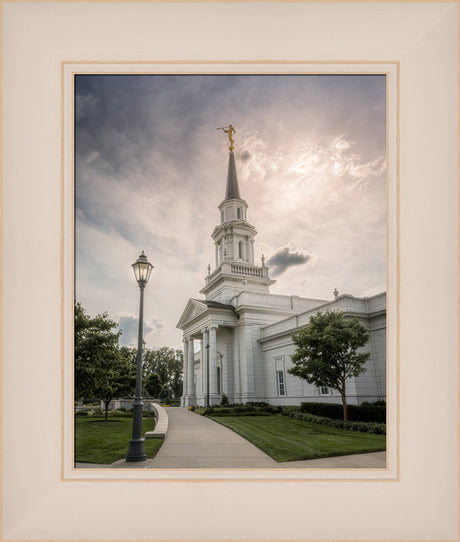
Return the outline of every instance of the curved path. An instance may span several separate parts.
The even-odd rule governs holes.
[[[252,444],[235,433],[216,422],[192,412],[185,408],[175,407],[168,407],[169,428],[164,442],[155,458],[137,463],[127,463],[124,458],[110,465],[103,465],[83,463],[77,463],[75,467],[82,468],[258,468],[264,469],[278,468],[385,468],[386,458],[386,452],[378,452],[334,457],[319,459],[278,463]]]
[[[280,464],[275,461],[255,446],[232,431],[214,421],[194,413],[185,408],[175,407],[168,407],[169,428],[165,440],[156,457],[145,462],[145,468],[280,468]]]

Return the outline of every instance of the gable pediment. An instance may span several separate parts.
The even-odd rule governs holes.
[[[190,322],[207,311],[207,305],[197,300],[193,299],[189,299],[176,327],[181,329]]]

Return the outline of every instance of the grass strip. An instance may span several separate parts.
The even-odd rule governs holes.
[[[280,416],[231,417],[232,416],[220,417],[211,416],[210,418],[235,432],[256,446],[278,462],[296,461],[354,454],[382,451],[386,449],[386,439],[385,435],[356,432],[324,426]]]
[[[78,417],[78,415],[75,419],[75,461],[85,463],[110,464],[120,459],[125,458],[132,435],[132,417],[110,417],[106,423],[103,416]],[[154,458],[163,443],[163,439],[145,439],[145,447],[148,458]],[[154,417],[143,418],[142,433],[154,430]]]

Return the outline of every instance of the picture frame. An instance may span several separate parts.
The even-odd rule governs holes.
[[[296,469],[291,473],[287,473],[283,465],[270,471],[246,468],[234,469],[213,468],[199,469],[136,469],[131,464],[129,472],[108,466],[102,470],[80,465],[74,470],[74,416],[73,399],[74,379],[72,362],[73,356],[73,341],[65,341],[64,361],[62,372],[64,376],[63,393],[64,444],[63,457],[63,478],[96,480],[115,479],[190,480],[199,479],[240,480],[255,479],[259,480],[352,479],[394,479],[398,477],[397,462],[398,423],[397,418],[397,342],[398,299],[396,238],[397,234],[397,190],[398,180],[396,155],[397,126],[398,64],[385,62],[365,63],[316,63],[266,62],[261,65],[248,62],[158,63],[110,63],[70,62],[62,64],[64,103],[64,125],[63,129],[64,153],[63,206],[64,228],[63,270],[64,282],[64,337],[71,337],[73,333],[74,303],[73,290],[77,291],[79,277],[74,255],[80,247],[75,227],[74,196],[79,190],[78,179],[73,177],[74,151],[72,147],[75,128],[73,120],[74,112],[73,81],[83,73],[83,77],[92,74],[144,74],[179,74],[185,78],[186,74],[201,73],[207,77],[214,73],[228,73],[251,76],[253,70],[263,70],[264,74],[276,73],[276,77],[289,76],[293,74],[319,74],[325,76],[334,73],[385,76],[385,109],[391,109],[386,117],[384,138],[386,142],[388,166],[384,177],[387,186],[384,202],[387,217],[386,240],[388,246],[385,270],[389,279],[386,284],[389,326],[384,333],[387,337],[386,386],[392,392],[387,394],[389,420],[386,438],[388,451],[384,465],[379,468],[342,469],[334,468],[328,471],[323,468]]]
[[[458,539],[457,368],[457,115],[457,53],[458,2],[323,2],[223,2],[183,3],[161,2],[46,3],[2,1],[4,126],[3,215],[3,365],[2,424],[3,540],[174,540],[237,539],[334,540]],[[398,202],[399,306],[398,446],[396,468],[391,480],[357,479],[354,473],[337,477],[262,479],[170,478],[146,480],[142,475],[125,479],[71,479],[63,468],[61,435],[69,431],[63,410],[64,361],[69,343],[69,328],[62,324],[66,309],[63,297],[70,276],[65,273],[67,218],[62,213],[66,187],[60,183],[67,173],[65,126],[65,66],[78,63],[107,64],[206,65],[221,69],[225,63],[256,66],[283,64],[351,65],[355,62],[391,64],[398,67],[399,146],[396,161],[400,181]],[[424,399],[433,395],[433,359],[442,394],[435,394],[434,408],[427,408]],[[221,20],[234,31],[222,37]],[[167,33],[173,24],[180,40]]]

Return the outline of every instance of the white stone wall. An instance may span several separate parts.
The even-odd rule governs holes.
[[[252,352],[253,363],[254,379],[254,389],[257,398],[265,396],[266,393],[264,377],[264,359],[262,347],[258,340],[261,336],[261,325],[257,323],[251,324]]]
[[[290,334],[286,333],[263,342],[263,368],[261,372],[265,391],[259,400],[266,400],[273,404],[286,405],[297,405],[304,401],[327,402],[341,403],[341,396],[336,390],[330,390],[332,394],[322,395],[317,387],[293,375],[289,374],[288,369],[292,367],[291,355],[296,351]],[[385,316],[371,320],[370,327],[370,339],[363,351],[370,351],[371,357],[366,365],[367,369],[364,374],[347,382],[347,400],[349,404],[359,404],[364,401],[373,401],[386,398],[386,337]],[[285,388],[285,396],[279,396],[278,391],[276,371],[282,368],[284,372]]]
[[[366,349],[371,352],[371,358],[367,364],[367,371],[362,375],[356,379],[356,394],[358,402],[378,400],[386,398],[386,329],[384,317],[380,317],[378,322],[371,322],[370,327],[370,339]]]

